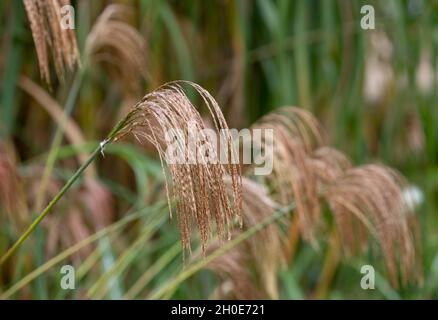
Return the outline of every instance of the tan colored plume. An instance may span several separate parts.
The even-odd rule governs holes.
[[[85,53],[88,58],[94,62],[105,65],[110,71],[114,73],[114,79],[118,80],[128,96],[134,96],[137,100],[140,91],[141,93],[141,78],[148,80],[148,76],[146,60],[147,48],[146,42],[141,34],[132,26],[128,23],[129,19],[133,12],[128,6],[117,4],[113,4],[106,7],[98,18],[93,27],[86,40]]]
[[[285,249],[287,257],[290,257],[297,243],[297,224],[305,240],[316,241],[314,236],[316,227],[323,226],[326,221],[319,214],[322,203],[327,202],[334,217],[335,226],[344,247],[351,253],[367,247],[366,239],[370,233],[380,245],[393,284],[396,284],[399,270],[404,283],[409,279],[422,279],[418,270],[420,258],[419,232],[415,215],[409,214],[410,209],[405,202],[403,191],[406,185],[401,175],[390,168],[379,165],[369,165],[354,167],[351,161],[339,151],[325,144],[318,123],[312,115],[296,108],[283,108],[262,118],[253,127],[274,129],[274,158],[273,173],[264,180],[273,195],[283,204],[296,203],[296,217],[292,221],[288,237],[288,245]]]
[[[341,152],[333,148],[328,146],[324,146],[315,150],[312,154],[311,158],[309,158],[310,165],[316,176],[318,184],[320,190],[340,176],[343,175],[346,170],[352,168],[352,163],[350,159],[345,155]]]
[[[79,63],[80,59],[74,29],[63,28],[61,24],[61,10],[62,6],[71,4],[69,0],[23,0],[25,8],[29,21],[36,49],[41,76],[49,85],[51,84],[49,62],[49,56],[53,55],[54,64],[57,75],[61,82],[63,82],[66,68],[73,69],[75,63]]]
[[[400,271],[403,282],[410,278],[417,279],[421,277],[417,267],[420,257],[416,254],[415,241],[411,226],[408,219],[410,210],[403,196],[404,180],[399,173],[385,166],[372,164],[349,169],[331,184],[324,196],[331,208],[335,218],[337,226],[345,247],[351,251],[362,247],[366,238],[365,228],[375,237],[381,246],[384,259],[388,268],[392,283],[397,284],[398,264],[400,267]]]
[[[314,233],[314,229],[319,222],[320,211],[316,186],[316,177],[312,169],[307,160],[312,151],[316,148],[324,144],[324,135],[318,122],[310,112],[294,107],[283,107],[263,117],[252,126],[253,128],[268,129],[274,129],[273,160],[273,170],[272,174],[266,177],[267,183],[273,188],[273,195],[281,204],[287,205],[295,201],[297,208],[298,222],[300,231],[304,238],[315,244]]]
[[[170,207],[170,194],[172,194],[177,207],[177,218],[181,236],[182,247],[190,251],[191,220],[195,221],[199,230],[204,250],[214,222],[219,236],[230,235],[230,230],[234,217],[240,217],[242,192],[240,166],[230,162],[237,157],[233,144],[232,138],[220,108],[212,96],[199,85],[184,81],[176,81],[164,85],[147,95],[135,105],[117,127],[116,134],[111,135],[110,140],[115,141],[120,139],[129,134],[133,135],[139,142],[147,141],[153,144],[157,150],[162,163],[167,162],[171,179],[166,178],[166,187]],[[199,112],[186,95],[182,87],[185,83],[197,91],[208,110],[212,118],[217,134],[224,128],[225,145],[221,148],[228,156],[228,164],[212,163],[207,161],[207,155],[220,154],[216,144],[201,130],[206,128]],[[169,163],[166,153],[167,148],[176,143],[178,151],[183,154],[184,160],[177,163]],[[188,144],[189,130],[195,130],[199,135],[194,149]],[[229,198],[224,180],[226,175],[230,176],[232,187],[232,202]],[[173,130],[176,134],[173,141],[166,140],[165,135]],[[169,190],[168,180],[171,181],[172,191]],[[192,157],[196,160],[189,164]],[[166,176],[165,170],[163,165],[163,172]]]

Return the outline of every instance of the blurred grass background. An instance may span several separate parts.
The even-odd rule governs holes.
[[[364,263],[380,265],[372,251],[360,258],[342,259],[325,298],[438,298],[438,111],[437,107],[438,49],[438,1],[405,0],[371,1],[300,0],[180,1],[148,0],[126,1],[72,1],[76,11],[76,31],[81,52],[96,17],[111,3],[122,3],[134,8],[130,23],[142,34],[147,44],[144,54],[147,62],[148,77],[142,83],[140,95],[127,97],[122,86],[115,81],[106,70],[91,63],[84,71],[74,98],[71,119],[77,124],[88,143],[79,148],[71,148],[66,141],[56,151],[57,158],[52,175],[58,181],[64,181],[74,169],[72,157],[82,150],[89,150],[106,135],[129,104],[165,82],[176,79],[192,80],[205,87],[219,102],[231,127],[244,128],[271,110],[286,105],[296,105],[311,111],[323,123],[333,145],[347,154],[357,163],[379,161],[399,169],[410,182],[421,190],[424,200],[418,211],[422,230],[424,286],[405,286],[398,290],[390,286],[381,267],[375,291],[365,291],[360,288],[359,266]],[[167,205],[157,202],[163,179],[158,159],[153,153],[146,154],[130,144],[109,146],[105,157],[98,162],[99,179],[112,193],[113,222],[126,220],[128,210],[140,216],[135,223],[130,222],[99,238],[87,255],[65,259],[77,266],[77,289],[71,292],[59,289],[59,267],[52,267],[9,297],[31,298],[140,298],[149,297],[182,271],[176,221],[167,222]],[[62,106],[67,107],[67,100],[73,89],[74,73],[69,74],[65,86],[55,82],[51,91],[40,79],[34,46],[22,1],[0,1],[1,50],[0,57],[1,82],[0,113],[1,140],[14,144],[21,176],[31,175],[31,168],[44,164],[58,124],[37,103],[17,85],[20,75],[25,75],[41,85]],[[318,283],[326,251],[324,245],[319,252],[305,244],[300,244],[295,259],[279,274],[282,299],[311,297]],[[71,239],[48,255],[44,243],[48,236],[48,228],[42,228],[17,256],[13,265],[0,276],[2,292],[70,245],[75,242]],[[201,270],[169,292],[163,297],[202,299],[210,297],[218,280],[208,271]],[[0,221],[0,253],[5,250],[18,234],[3,214]],[[362,30],[360,8],[368,3],[375,8],[376,30]],[[69,214],[67,206],[58,208],[56,215]]]

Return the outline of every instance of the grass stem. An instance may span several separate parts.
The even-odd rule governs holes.
[[[74,183],[91,163],[92,163],[102,150],[103,145],[99,145],[93,152],[85,163],[82,164],[79,168],[58,193],[49,203],[46,207],[38,216],[28,228],[20,237],[14,244],[1,258],[0,263],[0,267],[4,264],[7,259],[11,257],[14,253],[23,243],[30,235],[45,217],[50,211],[53,207],[63,196],[67,191]]]
[[[36,200],[36,211],[40,211],[45,198],[45,194],[48,186],[49,179],[55,165],[56,160],[58,151],[62,141],[65,126],[68,118],[72,112],[75,105],[76,99],[79,92],[80,86],[82,80],[83,70],[78,70],[75,75],[72,85],[68,94],[62,118],[56,131],[48,156],[47,161],[45,165]]]

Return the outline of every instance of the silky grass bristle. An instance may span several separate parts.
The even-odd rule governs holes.
[[[80,58],[74,29],[63,28],[61,22],[61,7],[70,4],[70,0],[23,0],[25,8],[29,21],[36,49],[41,77],[50,85],[51,84],[49,62],[49,54],[52,54],[57,75],[62,83],[64,80],[66,65],[71,71],[76,63],[79,63]]]
[[[295,107],[284,107],[263,117],[252,126],[253,128],[268,129],[273,129],[275,138],[273,148],[274,155],[273,170],[272,174],[266,177],[267,182],[273,189],[273,193],[278,195],[278,200],[281,204],[287,205],[294,201],[297,206],[298,221],[300,231],[304,238],[316,246],[314,234],[315,228],[319,221],[320,211],[316,186],[316,178],[312,169],[307,160],[311,152],[318,147],[324,145],[324,134],[318,122],[311,113]],[[264,148],[264,140],[260,148]]]
[[[327,223],[320,215],[321,206],[324,201],[328,204],[334,217],[335,228],[347,253],[353,253],[366,248],[368,235],[371,234],[380,244],[392,283],[396,284],[399,271],[403,282],[412,279],[421,280],[421,272],[418,272],[420,248],[418,240],[417,220],[414,215],[409,213],[410,209],[403,198],[403,189],[407,186],[400,174],[390,168],[379,165],[369,165],[354,167],[351,161],[340,151],[325,145],[322,132],[317,121],[311,114],[296,108],[283,108],[264,117],[253,126],[259,128],[274,128],[274,158],[273,173],[265,179],[265,183],[271,190],[272,195],[285,205],[292,202],[296,204],[296,217],[292,222],[289,232],[286,254],[289,259],[296,245],[297,233],[297,225],[302,237],[314,245],[316,241],[315,234],[316,228]],[[400,259],[402,267],[398,271],[396,259]],[[413,234],[417,234],[414,240]]]
[[[132,13],[129,7],[117,4],[113,4],[106,7],[102,13],[98,18],[87,38],[86,42],[85,51],[87,58],[99,64],[105,63],[108,70],[114,73],[114,78],[121,83],[128,99],[132,96],[137,99],[141,90],[141,78],[146,80],[149,78],[146,61],[147,45],[142,35],[132,26],[127,21],[129,17]]]
[[[212,229],[211,225],[214,220],[218,235],[230,238],[230,227],[234,222],[232,218],[241,216],[242,188],[240,165],[232,163],[231,159],[237,159],[237,155],[234,149],[231,135],[220,108],[212,96],[205,90],[198,85],[187,81],[177,81],[163,85],[156,90],[146,95],[128,114],[119,124],[109,138],[110,141],[116,141],[131,133],[140,142],[147,141],[153,144],[157,150],[162,164],[167,161],[172,183],[172,192],[170,192],[164,167],[163,172],[166,177],[166,187],[170,209],[170,194],[172,194],[177,206],[177,217],[183,249],[190,251],[191,220],[196,221],[204,251]],[[225,135],[226,145],[222,145],[222,151],[229,156],[226,164],[197,161],[193,164],[188,160],[192,158],[198,159],[198,151],[202,148],[218,155],[221,151],[203,132],[205,125],[199,112],[187,97],[182,87],[185,83],[196,90],[210,113],[217,133]],[[165,135],[173,130],[182,130],[180,134],[176,136],[178,148],[184,155],[184,163],[169,163],[166,154],[166,149],[172,144],[165,140]],[[195,149],[191,148],[188,141],[191,124],[202,139],[196,141]],[[232,203],[228,197],[224,179],[225,174],[230,176],[232,187]],[[202,154],[202,161],[207,156]]]
[[[402,177],[394,170],[385,166],[372,164],[349,169],[331,184],[324,196],[330,206],[335,218],[337,226],[345,247],[351,251],[361,248],[366,238],[366,234],[364,228],[376,238],[380,244],[389,273],[391,281],[395,286],[398,282],[397,277],[398,271],[397,256],[400,260],[400,273],[404,283],[409,279],[417,279],[421,277],[416,266],[420,259],[416,253],[412,231],[406,212],[408,208],[402,195],[405,183]]]
[[[328,146],[324,146],[315,150],[309,160],[313,171],[314,171],[318,181],[321,190],[326,184],[331,182],[344,173],[348,169],[352,168],[352,163],[350,159],[345,155],[341,152],[333,148]]]

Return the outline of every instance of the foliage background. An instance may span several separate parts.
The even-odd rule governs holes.
[[[130,22],[146,38],[147,46],[144,53],[147,62],[148,78],[142,82],[142,95],[168,81],[176,79],[193,80],[209,90],[223,108],[230,126],[240,128],[247,127],[262,115],[283,105],[296,105],[312,111],[325,126],[332,144],[347,154],[357,163],[380,161],[398,169],[423,192],[424,200],[418,211],[422,230],[424,286],[411,285],[396,290],[385,280],[385,271],[371,251],[363,257],[341,259],[324,298],[438,298],[438,235],[437,231],[438,139],[437,81],[438,73],[438,2],[414,0],[365,1],[303,0],[179,1],[149,0],[125,1],[80,1],[74,1],[79,48],[83,51],[86,37],[95,19],[109,3],[124,3],[135,9]],[[99,180],[113,193],[113,222],[121,220],[130,208],[148,208],[140,222],[102,238],[87,257],[67,258],[77,269],[78,289],[70,292],[59,289],[59,265],[51,268],[12,296],[16,298],[125,298],[139,278],[146,273],[144,286],[136,289],[135,298],[146,298],[183,271],[179,248],[176,221],[166,219],[166,206],[157,206],[158,190],[162,180],[159,161],[153,153],[145,153],[131,144],[122,144],[108,148],[106,157],[98,161]],[[51,92],[40,79],[32,37],[21,1],[0,1],[1,52],[0,57],[1,84],[0,111],[1,137],[15,145],[20,173],[26,175],[31,165],[44,163],[58,124],[16,85],[20,75],[24,74],[44,87],[63,106],[73,82],[74,74],[69,74],[65,86],[55,83]],[[72,117],[89,143],[82,147],[88,150],[105,136],[130,102],[124,95],[123,87],[116,83],[105,69],[92,66],[84,72]],[[322,234],[323,247],[318,251],[301,242],[295,258],[279,275],[281,299],[314,298],[328,249]],[[11,270],[3,271],[1,292],[49,259],[44,245],[48,229],[41,229],[19,254]],[[218,280],[209,271],[201,270],[168,293],[167,297],[201,299],[210,297]],[[78,151],[65,144],[59,150],[53,176],[62,181],[75,169],[74,161],[68,160]],[[363,263],[376,264],[377,288],[373,291],[361,291],[359,267]],[[373,4],[376,14],[376,31],[362,30],[360,9],[363,4]],[[0,225],[0,253],[18,236],[3,214]]]

